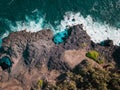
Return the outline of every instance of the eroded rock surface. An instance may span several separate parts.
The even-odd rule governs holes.
[[[71,33],[69,37],[67,37],[65,41],[63,43],[59,44],[55,44],[53,41],[53,34],[51,30],[43,30],[36,33],[32,33],[24,31],[17,32],[11,33],[8,37],[3,40],[3,42],[0,53],[1,57],[6,56],[10,57],[10,58],[13,63],[10,74],[6,71],[8,70],[2,70],[2,68],[0,68],[0,90],[16,90],[14,89],[21,90],[29,90],[35,86],[38,81],[42,79],[46,80],[51,83],[55,83],[56,82],[56,78],[60,75],[60,73],[68,71],[72,71],[77,65],[81,66],[82,62],[87,59],[90,62],[92,62],[92,66],[98,68],[102,68],[109,63],[111,63],[116,66],[113,68],[118,67],[115,60],[118,60],[119,54],[115,54],[119,52],[119,47],[113,45],[112,42],[108,42],[107,47],[102,45],[93,43],[90,39],[86,32],[82,29],[82,25],[77,25],[70,28]],[[105,62],[104,63],[100,65],[96,62],[86,57],[86,53],[90,50],[95,50],[99,52],[102,58],[103,56],[105,60]],[[83,65],[85,64],[84,62]]]

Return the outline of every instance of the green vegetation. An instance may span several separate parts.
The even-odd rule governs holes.
[[[99,60],[98,58],[97,63],[102,64],[105,62],[105,58],[103,57],[99,57]]]
[[[39,80],[37,83],[37,87],[40,88],[44,87],[43,86],[43,80]]]
[[[85,42],[80,45],[83,47],[83,48],[87,46],[87,44]]]
[[[96,50],[92,50],[87,53],[86,54],[87,57],[92,59],[98,63],[100,64],[104,63],[104,57],[99,58],[101,57],[100,56],[99,52],[95,51]]]
[[[90,50],[87,54],[86,52],[86,56],[96,61],[99,57],[99,53],[97,51],[93,50],[91,52]]]
[[[84,66],[83,64],[82,66],[78,68],[78,66],[76,70],[76,67],[73,72],[67,71],[69,72],[64,73],[65,77],[62,77],[64,78],[58,80],[56,84],[57,85],[50,85],[49,83],[49,87],[48,85],[45,90],[120,90],[120,75],[117,73],[112,73],[108,71],[102,70],[104,69],[92,68],[90,67],[85,65],[85,66],[86,67],[82,67]],[[87,73],[86,71],[87,69]]]
[[[64,73],[60,73],[62,74],[58,77],[57,76],[56,82],[55,84],[49,83],[43,80],[39,80],[36,86],[37,86],[37,88],[32,90],[120,90],[120,75],[119,73],[115,73],[114,71],[114,73],[100,68],[96,68],[92,66],[91,62],[90,62],[87,60],[83,60],[80,64],[75,67],[72,71],[68,71]]]
[[[30,89],[32,90],[42,90],[47,86],[47,82],[46,81],[41,79],[42,80],[38,80],[36,84]]]

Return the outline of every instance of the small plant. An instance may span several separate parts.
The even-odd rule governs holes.
[[[96,61],[97,61],[99,57],[99,53],[97,51],[93,50],[91,52],[90,50],[87,54],[86,52],[86,56]]]
[[[96,62],[100,64],[103,64],[105,62],[102,60],[97,60]]]
[[[92,67],[91,69],[87,68],[86,67],[83,63],[83,66],[81,66],[82,64],[79,66],[81,67],[78,67],[80,71],[84,73],[85,74],[79,74],[73,71],[74,72],[69,71],[64,73],[65,77],[65,78],[60,80],[60,82],[58,82],[54,85],[50,84],[46,84],[48,85],[47,88],[43,89],[44,90],[120,90],[120,74],[118,73],[111,72],[103,69],[99,68]],[[87,72],[81,69],[84,68],[88,69]]]
[[[99,52],[98,52],[94,50],[90,51],[87,53],[86,54],[87,57],[92,59],[98,63],[99,64],[103,64],[105,60],[105,58],[104,57],[100,57]]]
[[[39,80],[37,83],[37,87],[40,88],[44,87],[43,86],[43,82],[44,84],[43,80]]]
[[[82,47],[86,47],[87,45],[85,42],[81,44]]]
[[[105,58],[103,57],[102,57],[96,61],[98,62],[96,63],[103,64],[105,62]]]

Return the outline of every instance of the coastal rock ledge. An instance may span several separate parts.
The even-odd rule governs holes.
[[[0,90],[34,90],[33,87],[35,87],[36,83],[41,80],[44,80],[50,83],[55,84],[56,82],[56,78],[63,73],[64,73],[68,71],[72,72],[79,64],[79,67],[84,66],[83,60],[87,60],[86,62],[91,64],[93,68],[98,68],[110,71],[111,72],[120,72],[119,70],[120,66],[120,48],[119,46],[115,46],[111,40],[106,40],[101,43],[95,44],[97,43],[92,42],[90,38],[87,34],[85,30],[83,30],[82,25],[77,25],[70,28],[70,35],[63,40],[65,41],[59,44],[55,44],[53,40],[54,36],[52,30],[42,30],[38,32],[34,33],[24,31],[14,32],[12,33],[7,37],[3,39],[2,47],[0,49],[0,78]],[[99,57],[100,61],[102,58],[102,63],[99,63],[95,60],[86,56],[86,53],[93,50],[98,52],[99,53]],[[4,57],[10,58],[5,61],[1,58],[5,58]],[[6,61],[9,60],[9,62]]]

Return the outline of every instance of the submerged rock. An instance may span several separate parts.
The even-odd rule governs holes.
[[[100,45],[103,46],[113,46],[113,41],[111,40],[105,40],[101,42]]]
[[[120,47],[117,48],[116,47],[112,55],[116,63],[116,67],[117,65],[119,70],[120,68]]]

